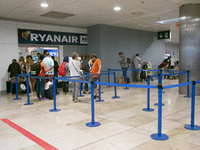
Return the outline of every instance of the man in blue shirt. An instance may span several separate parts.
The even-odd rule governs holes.
[[[54,61],[51,59],[50,54],[48,51],[44,51],[44,55],[46,56],[43,61],[43,63],[44,61],[47,67],[51,72],[47,72],[45,73],[46,77],[50,77],[54,76]]]

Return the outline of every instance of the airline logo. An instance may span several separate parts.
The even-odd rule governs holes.
[[[88,39],[87,34],[71,33],[58,32],[46,31],[34,30],[18,29],[18,42],[21,44],[44,44],[61,45],[87,45],[88,43]]]

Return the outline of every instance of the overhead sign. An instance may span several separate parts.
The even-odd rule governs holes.
[[[63,45],[87,45],[88,43],[88,39],[87,34],[72,33],[60,32],[45,31],[37,30],[22,29],[18,29],[18,43],[21,44],[40,44]]]
[[[158,40],[163,39],[170,39],[171,38],[170,35],[171,37],[170,30],[166,31],[162,31],[157,33],[157,36]]]

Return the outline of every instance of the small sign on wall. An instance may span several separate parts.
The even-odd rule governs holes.
[[[158,40],[165,39],[170,39],[171,37],[170,30],[166,31],[161,31],[157,33],[157,36]]]

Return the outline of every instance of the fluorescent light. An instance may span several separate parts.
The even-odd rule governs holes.
[[[120,11],[121,9],[121,7],[117,6],[115,7],[114,8],[115,11]]]
[[[41,6],[42,7],[46,8],[46,7],[50,6],[46,3],[42,3]]]
[[[179,21],[179,18],[176,18],[174,19],[165,20],[161,21],[157,21],[157,23],[161,24],[165,24]]]

